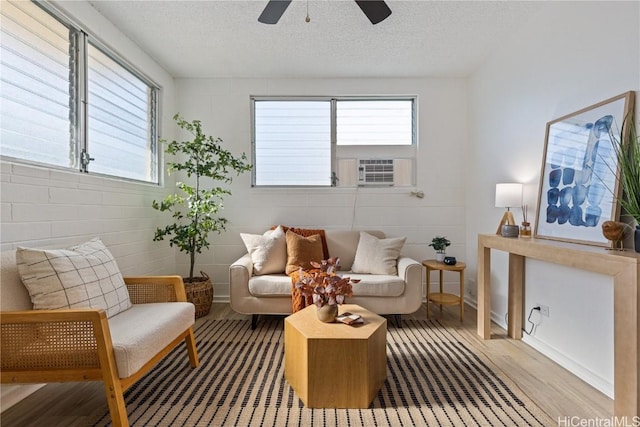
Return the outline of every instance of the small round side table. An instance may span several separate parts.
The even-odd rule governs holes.
[[[426,279],[427,305],[426,309],[427,319],[430,318],[429,302],[440,305],[441,313],[443,305],[460,305],[460,321],[463,322],[464,310],[464,271],[466,267],[466,263],[458,261],[455,265],[449,265],[433,260],[425,260],[421,263],[426,269]],[[443,275],[444,271],[452,271],[459,272],[460,278],[460,290],[458,295],[443,292]],[[430,293],[430,273],[434,270],[439,271],[439,292]]]

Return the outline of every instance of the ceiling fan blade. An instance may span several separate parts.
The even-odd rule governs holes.
[[[262,13],[258,19],[259,22],[266,24],[276,24],[279,20],[291,2],[293,0],[269,0],[269,1]]]
[[[382,21],[391,15],[392,12],[385,2],[381,0],[355,0],[356,2],[363,12],[371,22],[374,25]]]

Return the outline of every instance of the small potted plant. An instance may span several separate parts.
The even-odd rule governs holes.
[[[344,303],[345,297],[349,297],[353,295],[352,290],[352,284],[360,282],[357,280],[352,280],[348,277],[344,278],[336,274],[335,272],[339,263],[339,258],[330,258],[319,263],[315,262],[309,262],[315,268],[310,271],[305,271],[301,268],[298,272],[298,279],[295,288],[299,290],[302,295],[306,297],[311,297],[313,302],[318,307],[318,317],[322,322],[330,323],[334,321],[338,313],[338,309],[337,305]]]
[[[432,241],[429,246],[433,247],[436,252],[436,260],[439,262],[443,262],[446,252],[446,247],[450,246],[451,242],[447,238],[443,236],[437,236],[432,239]]]

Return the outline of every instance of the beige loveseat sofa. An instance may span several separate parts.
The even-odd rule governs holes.
[[[413,259],[401,255],[397,261],[397,275],[359,274],[351,273],[350,270],[355,258],[361,231],[349,230],[335,230],[327,229],[325,233],[330,257],[340,257],[341,275],[361,280],[353,286],[353,297],[346,298],[348,303],[357,304],[381,315],[391,314],[398,315],[414,313],[420,308],[422,301],[422,265]],[[253,274],[253,266],[251,256],[247,253],[230,266],[229,275],[231,306],[236,312],[253,315],[252,324],[254,328],[259,314],[290,314],[292,310],[291,289],[291,279],[283,273],[257,276]],[[385,238],[383,231],[367,230],[365,231],[379,238]]]

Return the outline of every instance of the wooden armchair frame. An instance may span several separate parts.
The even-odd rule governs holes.
[[[101,309],[64,309],[60,310],[41,310],[9,311],[0,313],[1,338],[0,347],[1,383],[38,383],[61,382],[103,381],[113,426],[129,426],[123,393],[182,341],[186,343],[191,368],[196,368],[199,363],[192,326],[186,329],[135,373],[127,378],[119,378],[110,330],[105,311]],[[186,302],[186,294],[181,276],[124,277],[133,304],[161,302]],[[56,336],[57,340],[46,340],[47,336]]]

